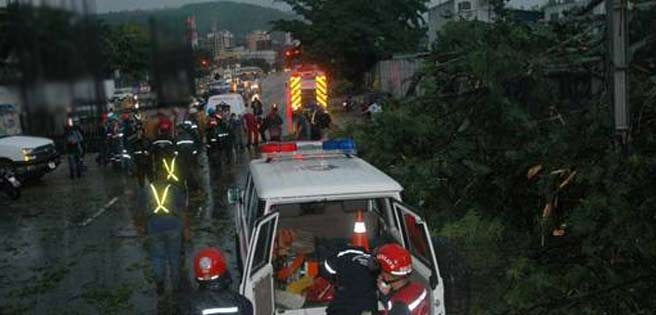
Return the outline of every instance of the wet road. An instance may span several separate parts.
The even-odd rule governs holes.
[[[86,157],[88,171],[82,179],[70,180],[65,160],[56,171],[45,176],[43,181],[25,186],[21,199],[8,205],[0,204],[0,230],[2,251],[0,255],[0,314],[155,314],[170,309],[170,304],[158,304],[143,238],[135,229],[136,197],[137,187],[136,180],[110,168],[100,168],[93,162],[94,154]],[[205,166],[200,169],[201,192],[192,196],[190,203],[192,240],[185,244],[187,255],[185,259],[187,284],[193,283],[189,266],[194,253],[200,248],[217,245],[227,254],[233,276],[233,284],[237,287],[240,280],[236,265],[233,213],[226,203],[226,189],[233,185],[242,185],[245,179],[248,161],[254,156],[246,151],[236,155],[234,163],[222,172],[212,172]],[[288,73],[275,73],[262,80],[262,98],[268,111],[269,104],[278,103],[283,114],[285,109],[285,83]],[[203,154],[202,165],[208,164]],[[174,301],[175,296],[163,300]]]
[[[69,180],[65,161],[54,173],[46,175],[43,181],[26,187],[20,200],[9,205],[3,205],[0,214],[0,230],[3,251],[0,255],[0,314],[156,314],[158,309],[156,296],[142,237],[135,229],[134,215],[136,211],[136,181],[110,168],[99,168],[93,161],[93,155],[86,158],[89,169],[82,179]],[[250,154],[240,153],[233,164],[223,172],[211,175],[206,167],[201,170],[202,192],[193,196],[190,201],[192,216],[192,240],[186,244],[186,270],[190,270],[189,265],[195,251],[206,246],[219,246],[228,254],[236,285],[239,281],[234,253],[234,234],[233,213],[226,208],[225,191],[228,186],[243,183]],[[186,272],[191,283],[191,273]],[[160,309],[168,308],[160,304]]]
[[[279,108],[279,112],[284,121],[283,130],[283,136],[287,135],[288,127],[288,123],[285,117],[287,101],[286,90],[286,84],[289,74],[285,72],[277,72],[268,75],[261,83],[262,87],[262,100],[266,107],[276,103]]]

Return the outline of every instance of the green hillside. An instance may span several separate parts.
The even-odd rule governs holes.
[[[129,23],[148,25],[149,18],[153,17],[159,25],[166,29],[184,32],[184,23],[186,18],[192,15],[196,17],[197,29],[200,35],[209,32],[216,20],[220,29],[227,29],[234,33],[237,37],[241,37],[254,30],[270,30],[271,26],[268,22],[279,19],[291,19],[296,17],[292,14],[283,12],[275,9],[248,4],[237,3],[228,1],[217,1],[204,3],[190,4],[178,8],[142,11],[132,11],[114,12],[98,15],[110,25]]]

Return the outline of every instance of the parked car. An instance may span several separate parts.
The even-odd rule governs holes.
[[[22,179],[37,179],[56,169],[60,162],[60,156],[55,147],[53,140],[47,138],[39,137],[17,135],[15,136],[4,136],[0,137],[0,167],[12,169],[17,176]]]

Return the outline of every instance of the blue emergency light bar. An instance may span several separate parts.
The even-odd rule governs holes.
[[[333,140],[324,141],[321,148],[325,151],[341,151],[345,153],[356,154],[356,149],[355,142],[351,139],[337,139]]]
[[[274,142],[265,144],[260,146],[260,152],[267,155],[292,154],[306,155],[311,154],[331,153],[356,154],[356,147],[355,142],[351,139],[337,139],[320,142],[320,141],[311,142],[313,141],[289,142]]]

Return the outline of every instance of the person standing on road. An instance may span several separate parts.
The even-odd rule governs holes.
[[[254,111],[254,115],[259,117],[259,116],[263,115],[264,111],[263,110],[263,104],[258,97],[254,97],[253,101],[251,103],[251,107],[252,107]]]
[[[292,118],[294,125],[295,139],[299,141],[306,141],[310,140],[310,125],[305,115],[302,110],[297,110],[293,112]]]
[[[149,185],[150,197],[147,208],[146,239],[146,245],[149,250],[153,273],[156,283],[156,293],[161,296],[165,292],[166,270],[168,265],[170,272],[169,277],[174,291],[178,291],[180,287],[181,277],[180,278],[181,263],[182,233],[185,226],[184,213],[186,200],[184,190],[174,173],[158,172],[163,176],[156,176],[153,182]]]
[[[376,274],[370,268],[371,255],[365,252],[362,247],[350,246],[329,257],[324,261],[319,270],[321,276],[336,284],[335,298],[329,304],[326,311],[326,315],[360,315],[366,312],[371,314],[375,314],[377,306],[376,283]]]
[[[409,277],[412,272],[412,258],[409,252],[401,246],[394,243],[390,243],[382,246],[376,250],[376,261],[380,270],[380,275],[378,276],[377,285],[380,293],[379,297],[385,308],[383,315],[426,315],[430,314],[430,306],[427,289],[421,283],[410,281]]]
[[[178,128],[179,131],[175,140],[175,150],[179,154],[175,155],[171,163],[177,164],[170,167],[176,167],[180,175],[180,181],[186,185],[189,189],[194,190],[199,188],[197,179],[198,167],[198,152],[200,152],[202,144],[197,133],[197,125],[183,123]]]
[[[241,295],[231,290],[230,288],[232,280],[227,269],[227,264],[224,256],[218,249],[212,248],[207,248],[202,250],[195,256],[193,264],[194,272],[194,276],[199,285],[199,289],[191,294],[185,315],[227,314],[242,315],[253,315],[253,307],[250,301]]]
[[[269,133],[269,141],[281,141],[282,128],[283,122],[282,118],[278,115],[278,109],[276,104],[274,104],[271,110],[267,116],[264,122],[265,126]]]
[[[243,120],[234,113],[231,113],[230,118],[231,129],[233,133],[234,141],[234,145],[236,150],[241,151],[244,149],[243,130]]]
[[[83,168],[82,160],[83,148],[83,137],[80,131],[73,125],[73,121],[69,118],[68,124],[65,127],[65,133],[64,137],[66,142],[66,151],[68,160],[69,168],[69,175],[71,179],[77,178],[81,177]]]
[[[256,119],[253,108],[249,108],[246,113],[243,117],[245,128],[247,135],[247,147],[254,145],[256,148],[259,144],[259,136],[257,119]]]
[[[143,127],[139,127],[136,132],[136,136],[132,138],[130,147],[132,148],[132,153],[134,161],[135,175],[140,188],[144,188],[146,183],[146,179],[152,180],[152,167],[150,155],[150,141],[145,136]]]

